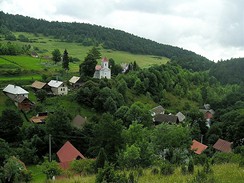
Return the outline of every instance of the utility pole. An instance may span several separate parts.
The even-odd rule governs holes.
[[[49,161],[51,162],[52,161],[51,152],[51,134],[49,134]]]

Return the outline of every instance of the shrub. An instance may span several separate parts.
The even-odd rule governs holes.
[[[218,153],[215,153],[213,157],[213,161],[215,164],[228,163],[239,163],[241,159],[241,155],[240,154],[228,153],[216,152]]]
[[[214,183],[215,181],[213,175],[208,176],[204,171],[199,171],[199,169],[196,175],[190,183]]]
[[[153,175],[159,174],[159,169],[157,167],[153,167],[153,168],[151,172]]]
[[[188,164],[188,172],[192,174],[193,172],[194,174],[194,164],[192,159],[191,159]]]
[[[95,173],[95,165],[96,161],[92,159],[79,159],[81,160],[76,160],[71,163],[71,169],[78,173],[87,174],[91,174]]]
[[[201,155],[196,155],[193,157],[194,161],[194,164],[197,165],[204,165],[205,161],[208,159],[206,154],[199,154]]]
[[[181,172],[184,176],[185,175],[188,173],[187,168],[187,166],[186,165],[182,165],[181,168]]]
[[[244,167],[244,157],[242,157],[239,163],[240,168],[241,167]]]
[[[160,172],[161,170],[161,174],[166,175],[170,175],[174,173],[174,167],[169,163],[165,163],[163,164],[162,164],[161,168]]]
[[[94,182],[99,183],[108,183],[112,182],[127,183],[128,181],[126,176],[123,172],[123,174],[119,174],[118,172],[115,172],[113,165],[110,165],[107,163],[106,162],[104,168],[100,168],[96,177],[96,181]]]

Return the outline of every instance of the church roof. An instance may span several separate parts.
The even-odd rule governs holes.
[[[102,60],[102,62],[108,62],[108,60],[105,56]]]
[[[102,66],[100,65],[96,65],[95,70],[101,70],[102,68]]]

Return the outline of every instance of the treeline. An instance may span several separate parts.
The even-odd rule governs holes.
[[[123,31],[107,28],[100,26],[81,23],[50,22],[46,21],[42,19],[36,19],[19,15],[14,15],[6,14],[0,11],[0,19],[1,23],[0,32],[5,34],[9,36],[11,31],[14,32],[27,32],[36,34],[40,33],[48,36],[52,36],[63,41],[72,42],[76,42],[81,43],[86,46],[97,45],[103,45],[104,48],[115,50],[119,50],[128,52],[136,54],[147,54],[167,57],[168,58],[174,57],[179,58],[183,57],[191,60],[208,63],[205,67],[200,67],[197,69],[191,68],[194,70],[204,70],[209,69],[209,65],[209,60],[193,52],[176,47],[162,44],[127,33]]]
[[[221,83],[226,84],[238,84],[243,85],[244,83],[244,76],[243,72],[244,68],[244,58],[235,58],[228,60],[224,61],[220,61],[217,63],[212,65],[212,66],[209,72],[210,75],[213,76],[218,79]]]

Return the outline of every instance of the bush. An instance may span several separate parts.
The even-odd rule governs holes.
[[[153,168],[151,172],[153,175],[159,174],[159,169],[157,167],[153,167]]]
[[[242,167],[244,167],[244,157],[242,157],[240,163],[239,161],[239,166]]]
[[[184,176],[185,175],[188,173],[187,166],[186,165],[182,165],[181,168],[181,172]]]
[[[204,165],[205,161],[207,161],[207,159],[208,159],[206,154],[202,154],[198,155],[194,155],[193,160],[194,158],[194,164],[197,165]]]
[[[95,172],[95,165],[96,161],[92,159],[79,159],[81,160],[76,160],[71,163],[71,169],[78,173],[87,174],[94,174]]]
[[[162,164],[161,168],[160,172],[161,170],[161,174],[166,175],[170,175],[174,173],[174,167],[169,163],[165,163],[163,164]]]
[[[241,155],[240,154],[228,153],[216,152],[218,153],[215,153],[213,157],[213,161],[215,164],[230,163],[239,163],[241,159]]]
[[[203,171],[198,171],[197,175],[194,177],[192,181],[189,182],[192,183],[214,183],[215,181],[213,175],[206,175],[208,174]]]
[[[188,164],[188,172],[192,174],[193,172],[194,174],[194,164],[192,159],[191,159]]]
[[[122,183],[126,183],[128,182],[127,178],[125,174],[120,174],[117,172],[115,172],[113,165],[109,165],[108,163],[105,163],[105,165],[103,169],[100,168],[96,177],[96,181],[94,182],[99,183],[115,183],[117,182]]]

